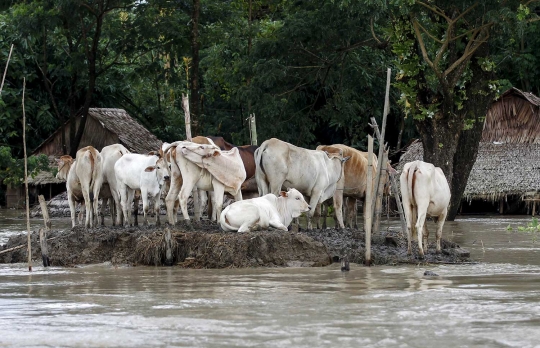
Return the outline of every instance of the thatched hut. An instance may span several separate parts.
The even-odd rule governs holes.
[[[124,109],[102,108],[90,108],[83,135],[78,148],[82,148],[91,145],[100,151],[105,146],[118,143],[123,145],[133,153],[146,153],[160,148],[162,142],[132,117]],[[56,159],[70,150],[63,145],[62,136],[64,137],[64,144],[70,144],[70,135],[71,121],[68,121],[34,150],[33,155],[46,154],[49,158],[51,166],[56,166]],[[65,190],[65,183],[58,180],[49,172],[42,172],[33,178],[29,178],[30,202],[35,203],[38,195],[42,194],[48,199]],[[6,199],[7,207],[21,207],[24,202],[24,191],[22,187],[14,187],[7,190]],[[82,117],[75,118],[75,130],[79,127]]]
[[[469,176],[463,199],[469,203],[461,207],[466,211],[487,211],[497,209],[502,212],[510,208],[515,211],[522,211],[533,203],[540,199],[540,98],[530,93],[524,92],[516,88],[512,88],[499,97],[491,106],[487,113],[477,158]],[[416,141],[410,145],[407,151],[400,159],[400,170],[405,163],[419,159],[423,159],[423,150],[421,141]],[[536,205],[532,204],[534,211]]]

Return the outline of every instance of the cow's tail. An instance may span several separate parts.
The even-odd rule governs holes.
[[[230,206],[229,204],[222,212],[219,218],[219,220],[221,228],[225,231],[233,231],[238,230],[231,226],[227,219],[226,214],[228,213]]]
[[[100,159],[98,151],[94,148],[93,147],[88,149],[89,153],[89,157],[91,166],[91,178],[89,188],[90,201],[93,202],[95,198],[93,193],[95,184],[99,179],[102,174],[101,171],[97,170],[96,167],[100,165],[101,165],[101,159]]]
[[[269,193],[269,186],[263,163],[263,153],[266,149],[266,144],[263,143],[259,148],[255,150],[254,154],[255,158],[256,169],[255,176],[259,193],[259,197]]]
[[[412,237],[415,238],[417,237],[416,225],[417,217],[417,208],[415,199],[414,194],[415,185],[416,181],[416,173],[417,169],[418,161],[414,161],[408,169],[407,182],[407,187],[409,202],[411,206],[411,223]]]

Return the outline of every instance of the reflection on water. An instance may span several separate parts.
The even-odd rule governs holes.
[[[434,345],[442,347],[536,347],[540,341],[540,263],[537,244],[532,243],[530,235],[506,231],[506,226],[526,223],[528,218],[505,218],[468,218],[445,224],[444,237],[472,251],[472,258],[484,261],[478,264],[425,266],[365,267],[351,264],[351,272],[341,273],[337,264],[324,268],[189,270],[175,268],[117,267],[107,264],[70,268],[43,268],[35,265],[35,272],[28,273],[24,264],[0,265],[0,346],[93,346],[136,347],[162,346],[211,347],[424,347]],[[24,221],[0,216],[0,239],[24,229]],[[423,277],[426,269],[436,272],[440,277]],[[52,224],[69,226],[69,221],[64,219]]]

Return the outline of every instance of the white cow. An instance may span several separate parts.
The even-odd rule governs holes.
[[[113,221],[113,225],[117,224],[121,226],[122,220],[122,213],[121,202],[119,194],[115,171],[114,168],[115,163],[124,155],[131,153],[122,144],[114,144],[112,145],[106,146],[102,149],[101,154],[103,162],[103,184],[108,184],[110,193],[114,201],[114,207],[110,204],[110,210]],[[106,195],[102,195],[103,200],[102,205],[102,209],[105,205],[105,201]]]
[[[58,169],[57,178],[66,181],[67,194],[69,203],[72,223],[72,227],[76,226],[75,217],[75,203],[84,201],[86,213],[85,227],[93,227],[97,223],[98,211],[98,200],[103,179],[102,170],[102,158],[99,152],[90,145],[77,151],[75,161],[71,156],[67,155],[62,156],[57,160],[58,164]]]
[[[242,200],[241,185],[245,180],[246,174],[238,149],[234,148],[229,151],[221,151],[215,144],[206,145],[183,141],[179,141],[171,144],[164,152],[171,152],[171,187],[166,199],[168,220],[171,225],[176,222],[174,204],[176,199],[179,195],[181,209],[185,220],[190,222],[187,207],[187,200],[194,187],[204,191],[214,191],[215,197],[215,207],[218,217],[221,213],[224,192],[228,192],[237,200]]]
[[[404,209],[407,223],[408,249],[408,253],[411,254],[411,239],[418,235],[419,254],[422,259],[424,256],[424,250],[421,242],[424,241],[424,247],[427,251],[427,239],[429,234],[426,223],[426,214],[435,217],[437,221],[436,250],[440,252],[441,248],[440,243],[443,227],[446,217],[451,195],[449,186],[444,174],[439,167],[434,167],[433,164],[420,161],[406,163],[400,178],[400,183]]]
[[[149,195],[154,201],[154,211],[156,214],[156,224],[160,225],[160,218],[159,211],[161,188],[165,181],[170,179],[167,164],[164,159],[155,155],[125,154],[115,163],[114,168],[121,200],[121,204],[124,218],[124,226],[129,225],[131,217],[131,204],[134,198],[135,190],[140,190],[143,202],[144,220],[144,224],[148,225],[148,211],[149,210],[148,199]]]
[[[310,150],[298,147],[274,138],[265,141],[255,152],[256,170],[256,177],[260,197],[269,193],[278,195],[281,190],[282,186],[295,188],[303,194],[310,197],[309,204],[311,208],[308,215],[308,229],[312,228],[311,219],[318,204],[332,197],[336,189],[337,183],[343,175],[343,163],[347,161],[349,157],[343,158],[340,153],[336,154],[315,150]]]
[[[261,197],[235,202],[225,208],[220,216],[220,224],[223,230],[228,231],[248,232],[252,229],[267,229],[269,226],[286,231],[293,218],[299,217],[302,212],[306,212],[311,209],[301,193],[295,189],[289,189],[287,192],[281,191],[279,197],[271,193]]]

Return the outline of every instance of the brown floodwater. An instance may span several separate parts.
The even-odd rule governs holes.
[[[538,347],[540,343],[540,248],[533,235],[517,232],[517,227],[530,221],[529,217],[493,217],[468,217],[446,224],[443,236],[470,250],[473,258],[481,263],[460,265],[418,265],[370,267],[351,265],[351,272],[341,273],[338,263],[324,268],[307,268],[196,270],[146,267],[120,267],[104,264],[74,268],[43,268],[35,263],[33,273],[28,272],[25,264],[0,265],[0,346],[33,347],[51,346],[70,347],[86,346],[121,347],[177,346],[194,347],[424,347]],[[25,221],[12,212],[3,210],[0,214],[0,243],[4,243],[9,233],[18,233],[25,228]],[[69,226],[68,218],[53,221],[54,227]],[[437,273],[439,277],[422,276],[427,269]]]

